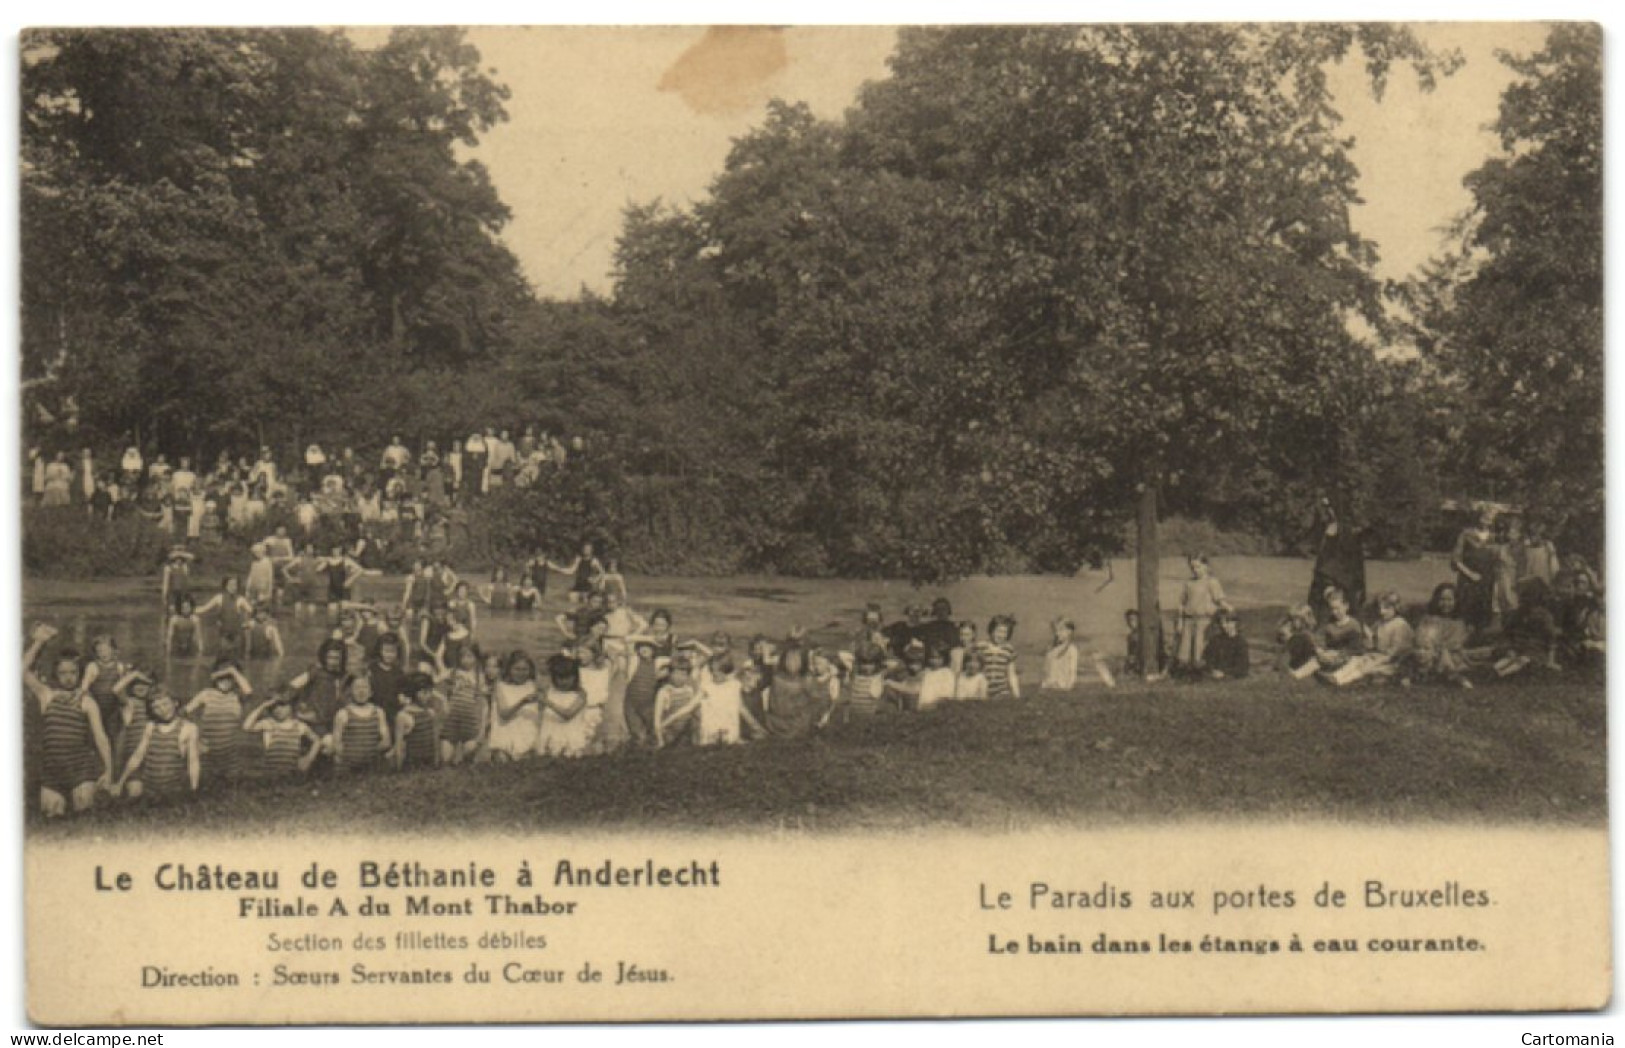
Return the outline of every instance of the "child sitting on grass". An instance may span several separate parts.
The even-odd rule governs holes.
[[[1559,669],[1557,658],[1559,632],[1556,619],[1551,610],[1551,589],[1540,577],[1526,578],[1519,588],[1516,608],[1508,614],[1504,627],[1503,645],[1498,652],[1495,670],[1499,676],[1506,677],[1521,672],[1533,663],[1547,669]]]
[[[1310,605],[1302,604],[1291,609],[1277,631],[1277,638],[1282,647],[1277,666],[1297,679],[1306,679],[1320,669],[1316,655],[1315,624],[1315,613]]]
[[[1465,650],[1468,638],[1468,626],[1457,613],[1456,586],[1447,582],[1436,586],[1427,610],[1415,632],[1415,650],[1402,669],[1401,684],[1408,685],[1413,680],[1437,680],[1458,684],[1464,688],[1473,688],[1466,675],[1467,663]]]
[[[1341,686],[1372,678],[1386,679],[1392,677],[1410,656],[1415,647],[1414,632],[1408,621],[1400,613],[1401,600],[1397,592],[1387,592],[1378,597],[1378,621],[1371,632],[1372,650],[1352,657],[1343,665],[1330,673],[1326,679],[1331,683]]]
[[[1250,657],[1247,641],[1239,632],[1239,623],[1234,611],[1226,609],[1220,611],[1215,619],[1216,631],[1208,642],[1206,657],[1208,675],[1214,679],[1241,679],[1249,675]]]

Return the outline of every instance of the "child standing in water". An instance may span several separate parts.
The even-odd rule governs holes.
[[[212,613],[216,613],[217,641],[216,655],[240,658],[243,652],[247,626],[252,615],[252,606],[240,593],[237,579],[233,575],[222,578],[221,590],[196,611],[200,617]]]
[[[201,782],[201,773],[199,732],[194,724],[178,716],[176,700],[164,690],[158,690],[151,697],[151,719],[143,725],[139,737],[112,792],[116,795],[122,791],[133,800],[147,797],[157,800],[168,800],[197,792]]]
[[[188,658],[201,655],[201,622],[197,615],[192,599],[184,595],[174,613],[168,618],[165,634],[165,649],[171,656]]]
[[[50,683],[36,675],[35,663],[44,647],[58,634],[54,627],[43,624],[35,627],[23,658],[25,686],[40,706],[43,723],[41,742],[43,753],[40,803],[43,814],[50,818],[66,814],[70,804],[75,812],[90,808],[98,785],[113,782],[112,752],[94,699],[79,690],[81,674],[78,656],[65,649],[54,656]]]

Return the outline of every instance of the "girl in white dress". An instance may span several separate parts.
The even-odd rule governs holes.
[[[549,686],[541,697],[541,723],[536,749],[542,755],[572,757],[584,755],[591,745],[602,716],[602,704],[592,714],[587,710],[588,696],[584,689],[579,665],[573,657],[561,654],[548,661]]]
[[[732,744],[741,742],[741,724],[748,725],[756,736],[766,735],[766,731],[744,705],[741,681],[735,675],[732,657],[725,650],[713,656],[707,669],[700,674],[697,719],[697,743],[701,745]]]
[[[528,655],[516,650],[508,658],[502,679],[494,683],[492,695],[492,720],[489,737],[489,750],[494,760],[514,760],[531,755],[538,747],[542,715],[533,662]]]

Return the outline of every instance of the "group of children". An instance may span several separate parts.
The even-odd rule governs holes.
[[[1024,693],[1011,615],[994,615],[985,626],[955,618],[948,600],[906,607],[904,618],[886,626],[879,605],[867,605],[853,634],[819,645],[797,628],[780,640],[758,635],[740,648],[727,633],[680,640],[665,608],[644,616],[629,606],[625,578],[587,542],[570,564],[532,557],[515,586],[502,566],[476,587],[438,558],[416,564],[397,601],[358,600],[353,586],[366,573],[344,549],[290,556],[291,544],[281,530],[257,545],[244,583],[231,575],[200,605],[186,583],[189,560],[178,554],[162,580],[166,651],[177,656],[214,656],[208,684],[186,701],[170,693],[156,675],[125,664],[111,636],[94,637],[87,658],[65,650],[36,666],[56,630],[36,626],[25,655],[27,688],[38,704],[42,810],[49,816],[90,808],[96,797],[169,798],[242,781],[584,755],[630,746],[713,745],[762,736],[794,738],[885,712],[926,712],[955,702],[1020,699]],[[1325,593],[1328,612],[1321,619],[1306,605],[1293,610],[1279,632],[1281,670],[1338,685],[1371,679],[1451,681],[1465,684],[1480,661],[1501,674],[1601,657],[1603,628],[1600,579],[1573,558],[1553,578],[1525,580],[1518,607],[1493,638],[1472,633],[1461,617],[1454,583],[1442,583],[1414,624],[1395,593],[1380,596],[1372,623],[1362,623],[1336,586]],[[1193,556],[1175,620],[1174,643],[1143,657],[1137,613],[1129,611],[1126,672],[1147,677],[1240,678],[1249,675],[1253,654],[1207,557]],[[549,573],[571,579],[551,656],[486,651],[479,642],[481,608],[534,624]],[[259,695],[243,668],[244,660],[284,655],[272,609],[292,606],[321,637],[312,666]],[[1053,621],[1038,691],[1071,691],[1086,666],[1109,688],[1117,679],[1102,654],[1080,649],[1070,619]]]
[[[1343,588],[1333,585],[1316,594],[1327,610],[1318,614],[1308,602],[1291,609],[1277,631],[1279,668],[1295,677],[1341,686],[1367,680],[1394,681],[1406,685],[1429,680],[1473,688],[1472,674],[1482,666],[1505,678],[1533,667],[1551,670],[1600,664],[1605,650],[1606,623],[1600,578],[1578,553],[1560,560],[1550,542],[1541,541],[1549,556],[1527,558],[1530,573],[1503,579],[1504,597],[1485,596],[1482,617],[1461,598],[1461,582],[1440,582],[1425,607],[1409,613],[1397,591],[1380,594],[1369,621],[1362,621]],[[1249,646],[1240,634],[1239,621],[1204,555],[1189,557],[1190,577],[1183,585],[1172,655],[1159,639],[1154,667],[1140,656],[1138,613],[1128,612],[1130,668],[1153,679],[1165,675],[1221,679],[1247,676],[1250,666]]]

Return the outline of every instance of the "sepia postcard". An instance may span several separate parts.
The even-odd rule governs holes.
[[[593,1022],[862,1018],[1599,1011],[1613,989],[1607,786],[1601,27],[1584,22],[647,27],[31,28],[20,34],[22,817],[27,1017],[41,1027]]]

